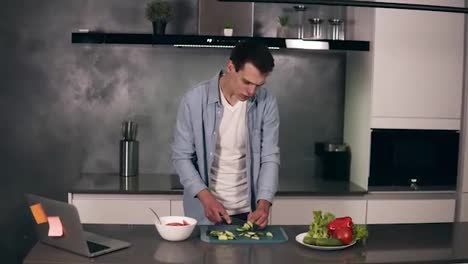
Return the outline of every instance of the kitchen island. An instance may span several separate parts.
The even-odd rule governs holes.
[[[129,248],[91,259],[83,257],[40,243],[35,245],[24,260],[23,264],[64,263],[93,263],[97,264],[104,263],[206,263],[252,263],[259,264],[282,263],[448,263],[468,263],[468,252],[466,242],[468,235],[468,223],[443,223],[439,224],[428,224],[368,225],[369,237],[365,244],[359,243],[349,248],[338,251],[320,251],[306,247],[296,242],[295,238],[297,234],[307,231],[308,226],[283,226],[289,237],[289,241],[281,244],[229,245],[211,244],[203,242],[199,239],[200,235],[197,227],[189,239],[181,242],[170,242],[162,240],[153,225],[85,225],[85,229],[108,236],[128,241],[133,245]]]

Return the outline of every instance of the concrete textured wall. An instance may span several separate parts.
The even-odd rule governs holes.
[[[131,117],[139,123],[140,172],[174,172],[170,160],[170,146],[177,107],[182,94],[191,86],[212,76],[225,65],[230,50],[218,49],[180,49],[169,47],[134,45],[85,45],[71,44],[71,32],[81,28],[96,29],[112,32],[151,32],[151,25],[144,17],[144,0],[67,0],[4,0],[0,12],[3,21],[0,25],[0,127],[2,141],[0,155],[2,168],[0,190],[0,258],[8,263],[19,262],[34,242],[33,228],[23,195],[30,192],[65,201],[67,192],[83,172],[118,172],[118,145],[121,121]],[[282,50],[274,52],[277,66],[266,86],[277,96],[281,115],[281,133],[280,144],[282,155],[281,181],[290,181],[297,177],[313,177],[314,163],[313,145],[315,141],[332,140],[338,141],[342,139],[345,60],[343,54],[335,53]],[[167,34],[194,34],[197,30],[198,1],[194,0],[173,0],[177,7],[175,19],[168,25]],[[258,10],[261,19],[269,19]]]

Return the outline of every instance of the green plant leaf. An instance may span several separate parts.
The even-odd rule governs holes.
[[[153,0],[149,2],[148,2],[146,6],[145,12],[145,16],[148,20],[152,22],[157,21],[166,21],[166,22],[171,20],[173,16],[173,8],[171,4],[169,2],[161,0]]]

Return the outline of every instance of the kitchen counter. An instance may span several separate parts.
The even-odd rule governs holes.
[[[96,174],[88,173],[83,175],[76,185],[72,188],[71,193],[78,193],[107,194],[182,194],[183,188],[179,182],[177,174],[144,174],[134,177],[121,177],[117,174]],[[325,181],[318,179],[295,179],[280,181],[278,189],[277,196],[310,196],[331,195],[335,196],[364,195],[367,191],[351,182]]]
[[[35,245],[24,260],[24,264],[54,263],[58,264],[67,263],[129,263],[251,263],[259,264],[282,263],[459,263],[468,262],[468,252],[465,241],[468,236],[468,223],[449,223],[445,224],[411,224],[389,225],[368,225],[369,237],[365,245],[359,243],[349,248],[338,251],[318,251],[299,244],[295,241],[295,235],[307,231],[308,226],[283,226],[289,237],[289,242],[278,244],[221,245],[211,244],[200,241],[198,227],[188,240],[180,242],[168,242],[161,239],[154,226],[150,225],[85,225],[85,229],[108,236],[128,241],[132,244],[130,248],[104,255],[91,260],[41,243]]]

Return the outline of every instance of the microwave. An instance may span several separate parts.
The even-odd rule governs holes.
[[[409,187],[413,189],[418,189],[414,187],[434,187],[443,186],[455,188],[458,168],[459,142],[459,131],[451,130],[424,130],[402,129],[373,129],[371,133],[371,146],[370,165],[369,186]]]

